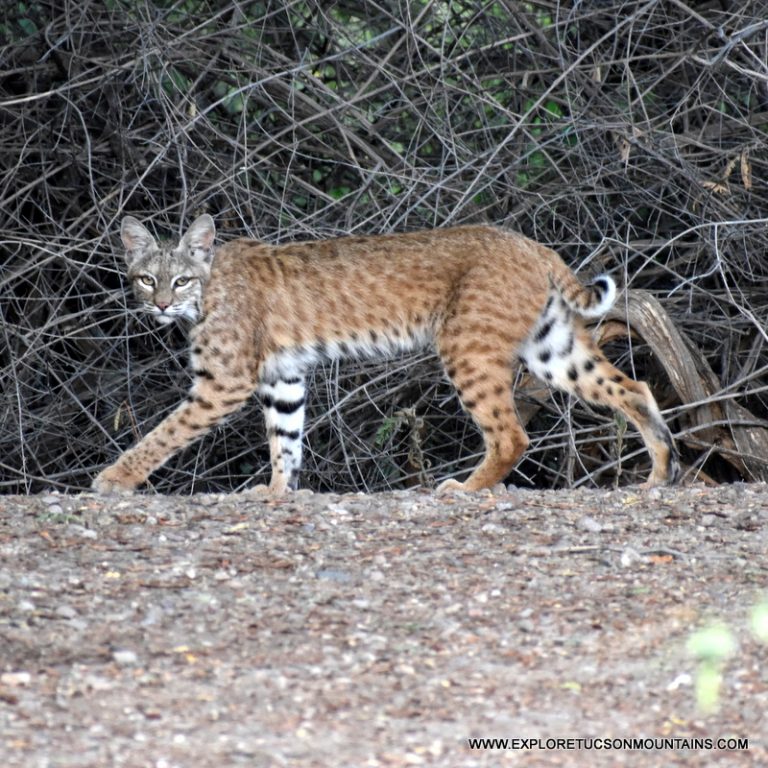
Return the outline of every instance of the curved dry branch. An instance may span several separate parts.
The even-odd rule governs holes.
[[[624,304],[618,304],[607,314],[608,321],[599,330],[600,343],[631,333],[643,339],[661,364],[678,396],[680,404],[674,411],[688,422],[687,428],[681,431],[680,438],[684,443],[689,435],[695,447],[709,445],[748,478],[763,481],[768,480],[768,422],[754,416],[750,411],[733,400],[734,394],[723,388],[702,352],[694,346],[672,320],[659,301],[647,291],[629,290]]]

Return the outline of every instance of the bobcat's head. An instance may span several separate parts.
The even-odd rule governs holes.
[[[143,309],[154,316],[159,323],[167,324],[182,316],[196,322],[200,313],[203,290],[209,278],[214,253],[213,244],[215,233],[215,225],[211,215],[204,214],[195,220],[175,247],[171,244],[158,244],[148,230],[134,217],[126,215],[121,224],[121,237],[126,250],[127,276],[131,280],[134,292]]]

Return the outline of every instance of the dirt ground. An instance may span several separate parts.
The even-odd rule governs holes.
[[[750,610],[768,594],[768,486],[745,485],[713,488],[555,492],[515,491],[437,497],[426,492],[333,496],[301,492],[285,500],[267,500],[255,495],[168,497],[148,495],[108,499],[91,496],[0,497],[0,755],[6,768],[188,768],[243,766],[727,766],[768,765],[768,646],[751,634]],[[717,619],[729,626],[738,645],[724,666],[719,710],[706,715],[696,707],[697,662],[685,648],[692,631]],[[590,750],[578,739],[672,739],[638,750],[596,741]],[[718,749],[693,739],[748,739],[748,749]],[[471,748],[472,738],[518,739],[510,743]]]

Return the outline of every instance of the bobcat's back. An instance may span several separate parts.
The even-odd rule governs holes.
[[[456,311],[455,297],[463,295],[462,312],[467,322],[495,326],[503,322],[508,333],[522,338],[533,324],[547,297],[551,273],[569,272],[556,253],[521,236],[490,227],[476,226],[400,235],[340,238],[331,240],[272,246],[251,240],[237,240],[218,249],[204,301],[205,317],[238,317],[238,324],[258,333],[273,353],[279,348],[315,346],[331,353],[338,345],[342,354],[368,347],[385,351],[421,343],[437,332]]]

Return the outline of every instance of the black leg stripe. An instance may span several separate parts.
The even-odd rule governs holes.
[[[303,406],[305,402],[305,398],[301,398],[295,401],[287,401],[273,398],[270,394],[262,394],[261,398],[264,408],[272,408],[282,414],[289,414],[293,413]]]
[[[283,414],[291,414],[303,407],[305,402],[304,397],[299,400],[291,402],[282,400],[277,400],[273,403],[272,407],[280,413]]]
[[[298,440],[300,437],[300,432],[296,430],[286,430],[280,427],[276,426],[270,429],[269,432],[270,435],[275,435],[279,437],[284,437],[293,440]]]

